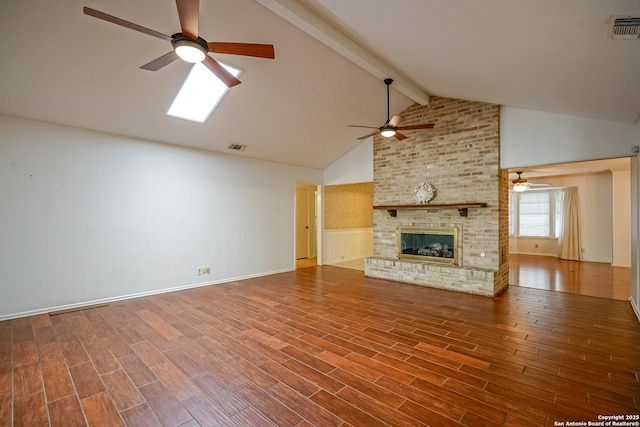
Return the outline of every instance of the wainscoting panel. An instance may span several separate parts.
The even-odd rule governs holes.
[[[324,251],[323,256],[326,264],[331,264],[343,262],[371,256],[373,255],[373,228],[360,228],[357,229],[325,230],[323,236],[324,242]]]

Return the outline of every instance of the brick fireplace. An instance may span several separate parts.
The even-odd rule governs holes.
[[[365,260],[365,275],[372,277],[489,296],[497,295],[508,286],[508,175],[499,170],[499,155],[500,145],[498,105],[432,96],[429,106],[413,105],[399,115],[405,118],[403,125],[433,122],[436,128],[424,131],[406,131],[408,138],[402,141],[392,138],[374,137],[374,205],[404,206],[391,214],[384,209],[374,210],[374,256]],[[402,238],[397,236],[404,230],[430,228],[437,230],[456,230],[455,262],[419,256],[402,257]],[[437,188],[437,197],[430,202],[434,207],[411,208],[415,203],[409,190],[422,182],[430,182]],[[486,207],[474,207],[464,210],[465,216],[458,209],[445,206],[475,202],[486,203]],[[421,253],[433,253],[448,242],[423,243]]]

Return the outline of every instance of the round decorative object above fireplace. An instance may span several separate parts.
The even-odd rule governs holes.
[[[411,194],[412,196],[418,204],[427,204],[436,197],[437,193],[437,189],[430,183],[422,182],[416,186],[411,189]]]

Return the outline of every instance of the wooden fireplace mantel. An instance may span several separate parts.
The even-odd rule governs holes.
[[[429,210],[450,209],[457,209],[461,217],[468,217],[468,208],[483,208],[487,206],[487,203],[477,202],[471,202],[469,203],[441,204],[423,204],[401,205],[374,205],[373,208],[379,210],[387,210],[391,217],[397,217],[397,210],[414,210],[425,209]]]

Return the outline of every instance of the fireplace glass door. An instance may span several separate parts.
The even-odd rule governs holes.
[[[409,259],[427,262],[447,263],[448,264],[458,265],[458,232],[457,227],[436,227],[416,226],[398,227],[398,259]]]

